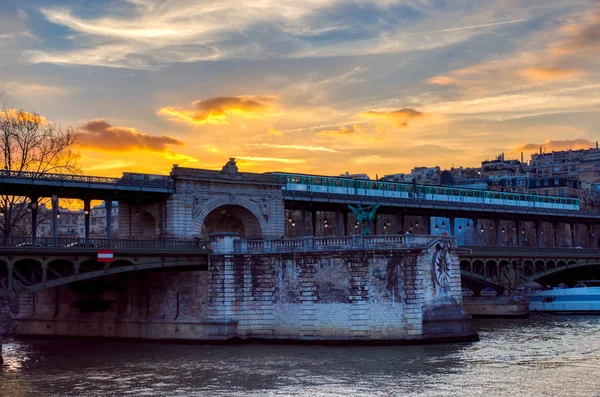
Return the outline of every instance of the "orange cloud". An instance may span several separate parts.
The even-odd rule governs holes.
[[[317,135],[333,137],[347,137],[353,135],[359,134],[363,132],[363,129],[358,125],[354,125],[352,126],[342,126],[338,128],[340,129],[334,130],[323,130],[316,133]]]
[[[422,117],[423,113],[413,109],[409,108],[405,108],[398,110],[389,112],[373,111],[362,112],[358,116],[366,118],[372,118],[377,119],[388,120],[393,122],[399,127],[408,127],[408,120],[415,118]]]
[[[595,143],[586,139],[580,138],[569,140],[548,140],[540,144],[528,143],[517,148],[516,151],[519,152],[539,152],[541,146],[545,152],[558,151],[568,150],[587,149],[595,147]]]
[[[256,118],[265,113],[270,109],[275,97],[271,96],[235,96],[231,97],[217,97],[191,102],[195,110],[189,110],[178,108],[166,107],[159,110],[157,114],[169,116],[172,120],[187,122],[195,125],[207,124],[229,124],[228,119],[230,115],[235,115],[247,118]]]
[[[566,56],[573,54],[580,54],[585,53],[586,55],[597,54],[600,49],[600,4],[592,13],[588,14],[583,22],[579,23],[570,23],[563,26],[560,30],[567,38],[553,45],[550,51],[553,55]]]
[[[183,146],[183,142],[167,136],[152,136],[139,132],[132,128],[120,127],[114,127],[102,119],[96,119],[90,121],[80,129],[80,141],[85,147],[99,149],[107,151],[118,151],[136,149],[157,152],[165,152],[168,145]]]
[[[431,78],[426,81],[430,84],[443,86],[456,84],[457,80],[454,78],[447,76],[435,76]]]
[[[564,78],[574,77],[581,74],[582,71],[574,69],[568,69],[550,66],[551,67],[533,67],[524,69],[519,72],[521,76],[526,78],[531,81],[537,82],[538,81],[549,81]]]

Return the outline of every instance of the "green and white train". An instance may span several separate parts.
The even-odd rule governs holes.
[[[427,200],[447,202],[453,202],[539,208],[570,210],[580,210],[580,200],[576,198],[525,194],[440,186],[416,185],[418,184],[353,179],[344,177],[336,177],[273,172],[272,175],[278,175],[285,183],[284,190],[292,192],[312,192],[345,195],[353,195],[373,197],[384,197]]]

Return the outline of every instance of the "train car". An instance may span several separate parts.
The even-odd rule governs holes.
[[[286,173],[277,173],[270,173],[279,176],[285,183],[284,190],[326,193],[331,194],[346,194],[373,197],[411,198],[434,201],[449,202],[454,202],[540,208],[570,210],[580,210],[580,201],[576,198],[571,198],[513,193],[441,186],[418,185],[409,183],[390,182],[354,179],[341,176],[337,177]]]

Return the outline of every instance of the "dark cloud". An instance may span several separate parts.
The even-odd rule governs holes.
[[[137,149],[158,152],[164,152],[169,145],[180,146],[184,146],[183,142],[167,136],[153,136],[142,133],[132,128],[120,127],[115,127],[108,123],[102,119],[96,119],[90,121],[80,129],[80,140],[85,147],[95,148],[110,151],[116,151]]]

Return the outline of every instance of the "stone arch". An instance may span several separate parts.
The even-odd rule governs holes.
[[[140,235],[141,239],[148,240],[152,240],[156,238],[156,222],[155,218],[151,213],[146,211],[140,214],[138,222],[140,227]]]
[[[18,260],[14,262],[13,269],[13,278],[15,279],[15,283],[19,284],[23,286],[27,286],[41,281],[42,277],[42,262],[38,260],[31,258],[24,258]]]
[[[463,260],[460,261],[460,267],[462,271],[472,272],[471,261],[463,259]]]
[[[268,234],[269,230],[269,225],[265,215],[258,205],[254,202],[246,198],[234,196],[222,196],[208,201],[200,210],[195,219],[192,219],[193,227],[196,234],[200,234],[201,229],[205,222],[207,216],[220,207],[240,207],[252,214],[255,219],[258,230],[252,234],[253,238],[261,238]],[[207,236],[202,236],[206,238]]]

